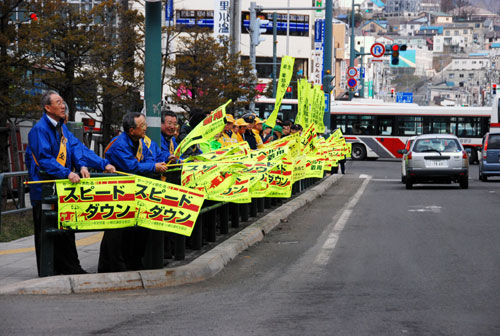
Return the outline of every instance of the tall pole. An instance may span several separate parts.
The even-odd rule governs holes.
[[[364,52],[364,47],[361,47],[360,52],[361,53],[360,60],[360,78],[361,86],[360,97],[363,98],[364,98],[364,93],[365,85],[364,74],[366,73],[361,74],[362,69],[364,65],[363,66]]]
[[[241,23],[241,13],[240,0],[231,0],[231,4],[230,11],[231,15],[230,26],[230,51],[232,55],[236,54],[240,52],[241,30],[240,21]]]
[[[273,14],[273,62],[272,69],[273,89],[273,98],[276,98],[277,84],[277,14],[275,11]]]
[[[254,33],[253,35],[251,31],[250,34],[250,47],[249,54],[251,66],[254,72],[255,76],[256,78],[257,76],[256,63],[256,43],[258,43],[258,41],[253,41]],[[250,27],[252,27],[252,23],[256,21],[257,17],[256,16],[256,2],[251,2],[250,5]],[[255,110],[255,102],[254,98],[252,98],[249,104],[249,108],[250,112],[254,112]],[[255,86],[257,84],[255,83],[250,83]]]
[[[354,12],[354,7],[355,9],[354,2],[356,0],[352,0],[351,19],[351,29],[350,50],[350,67],[354,67],[355,49],[355,37],[354,26],[355,28],[354,19],[355,19]],[[353,92],[350,88],[349,91],[349,100],[351,101],[353,98]]]
[[[145,68],[144,91],[146,110],[146,118],[148,126],[147,131],[147,135],[161,147],[161,35],[162,1],[147,0],[145,4]],[[163,232],[150,230],[145,260],[146,268],[163,269]]]
[[[325,15],[324,38],[323,65],[323,69],[324,75],[328,74],[332,74],[332,48],[333,28],[332,24],[333,14],[333,0],[325,0]],[[330,91],[324,95],[329,95],[324,98],[328,101],[325,109],[324,118],[325,131],[328,132],[331,128],[330,103]]]
[[[290,0],[288,0],[287,7],[288,7],[287,12],[287,22],[286,39],[286,55],[290,55],[289,50],[289,35],[290,29],[289,31],[290,23]]]

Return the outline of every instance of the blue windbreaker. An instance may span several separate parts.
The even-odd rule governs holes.
[[[80,146],[80,141],[67,129],[66,125],[62,124],[63,133],[67,141],[67,154],[66,165],[62,166],[56,159],[60,148],[60,136],[46,114],[44,114],[31,130],[28,135],[29,150],[26,152],[27,166],[29,170],[29,177],[30,181],[37,181],[41,180],[39,171],[42,170],[58,179],[66,179],[74,167],[78,172],[81,167],[86,165]],[[30,197],[32,202],[41,200],[41,184],[34,184],[30,186]]]
[[[136,151],[132,139],[125,133],[121,133],[120,135],[112,139],[105,153],[105,158],[119,171],[140,175],[144,175],[155,172],[155,159],[142,139],[141,139],[143,150],[142,149],[143,159],[139,162],[136,158]]]

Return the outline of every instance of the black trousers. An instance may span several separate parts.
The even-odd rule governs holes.
[[[139,270],[144,269],[142,258],[144,257],[146,245],[148,237],[148,229],[140,227],[131,227],[133,228],[115,229],[105,231],[101,245],[98,266],[98,273],[113,272],[118,272],[130,270]]]
[[[54,270],[55,274],[79,274],[84,273],[79,261],[75,241],[75,235],[71,232],[65,232],[54,235]],[[41,230],[42,208],[41,202],[34,202],[33,207],[34,235],[38,275],[40,276],[40,265],[41,243]]]

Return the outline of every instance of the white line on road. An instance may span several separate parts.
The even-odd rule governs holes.
[[[372,177],[368,175],[362,175],[365,180],[360,187],[356,193],[350,201],[344,208],[340,216],[336,222],[332,222],[329,226],[330,227],[334,226],[332,230],[329,234],[314,262],[315,265],[323,266],[327,264],[333,251],[335,248],[338,241],[339,237],[345,226],[354,208],[360,199],[366,187],[370,181]]]

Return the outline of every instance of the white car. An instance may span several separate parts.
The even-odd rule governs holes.
[[[405,158],[406,172],[406,189],[411,189],[415,183],[443,183],[458,182],[463,190],[468,188],[469,165],[469,158],[467,153],[457,137],[453,135],[445,134],[425,134],[417,137],[413,142]]]

